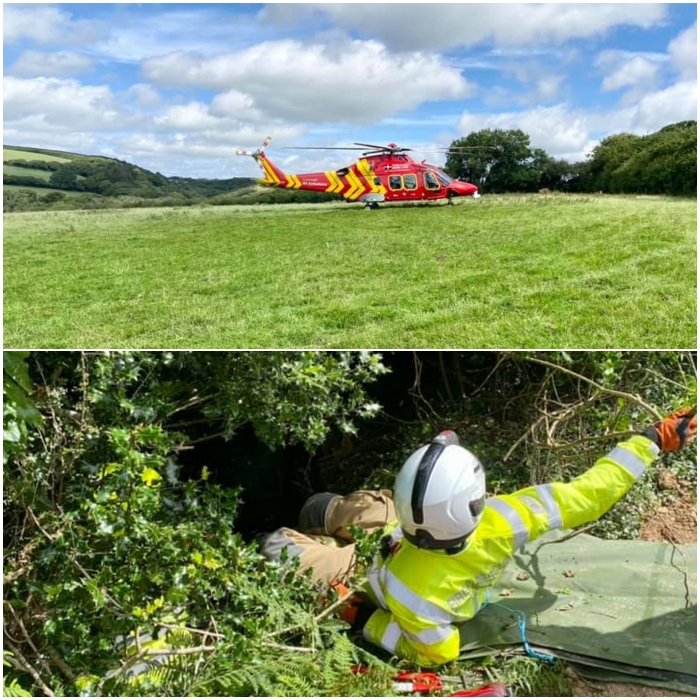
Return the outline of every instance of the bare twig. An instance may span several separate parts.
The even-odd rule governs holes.
[[[3,585],[6,585],[22,577],[26,573],[27,573],[29,569],[28,565],[11,572],[7,574],[3,574]]]
[[[171,624],[160,622],[162,623],[158,623],[158,627],[163,627],[163,628],[175,631],[185,631],[205,637],[210,637],[224,640],[225,636],[216,632],[194,628]]]
[[[356,588],[351,590],[345,595],[333,603],[314,618],[315,622],[319,622],[329,616],[348,601],[352,596],[358,593],[358,589],[363,585],[366,580],[365,578],[357,584]],[[299,624],[267,633],[263,639],[267,639],[302,630],[305,626]]]
[[[142,649],[140,655],[143,656],[162,656],[189,655],[216,651],[217,647],[201,645],[203,646],[184,648],[160,649]]]
[[[30,674],[37,685],[41,689],[45,696],[55,697],[55,694],[49,686],[44,681],[38,672],[27,660],[18,648],[5,636],[4,643],[7,648],[14,654],[14,661],[18,668]]]
[[[686,609],[690,608],[692,603],[690,589],[688,583],[688,563],[684,552],[676,546],[679,544],[669,531],[668,528],[664,528],[663,533],[664,539],[672,545],[673,549],[671,557],[671,565],[681,573],[683,577],[685,592]],[[677,551],[683,559],[685,567],[685,570],[682,569],[673,562],[673,557]]]
[[[348,593],[335,602],[315,617],[316,623],[328,617],[333,612],[344,605],[351,598],[358,593],[358,589],[363,585],[366,579],[357,584],[356,588],[348,591]]]
[[[609,440],[617,440],[624,439],[636,434],[635,431],[622,431],[620,432],[615,432],[599,435],[583,437],[573,441],[565,443],[557,443],[551,442],[543,443],[535,442],[536,446],[545,447],[548,449],[564,449],[587,442],[591,442]]]
[[[540,543],[531,556],[534,558],[542,547],[547,545],[564,542],[576,536],[591,530],[598,524],[596,521],[556,539],[552,540],[548,540]]]
[[[180,406],[177,407],[171,411],[167,415],[166,413],[166,418],[169,418],[173,415],[179,412],[187,409],[204,402],[215,397],[217,394],[210,394],[204,397],[197,395],[193,396]]]
[[[315,653],[315,649],[308,647],[298,647],[285,645],[272,642],[262,642],[263,646],[275,649],[282,651],[304,653]]]
[[[593,380],[569,369],[546,360],[529,356],[524,356],[527,361],[542,365],[569,375],[587,383],[602,392],[625,399],[638,405],[644,409],[658,420],[662,420],[662,415],[653,407],[648,404],[640,397],[636,395],[604,387]]]
[[[66,678],[71,681],[74,681],[76,674],[69,664],[60,656],[55,648],[51,646],[47,646],[46,649],[52,661],[59,669]]]
[[[499,367],[505,359],[505,355],[501,354],[498,359],[495,366],[492,369],[487,376],[477,388],[471,393],[472,397],[479,393],[498,369]]]
[[[520,444],[525,441],[531,434],[534,438],[534,432],[537,427],[545,420],[545,416],[543,415],[537,419],[517,441],[513,444],[504,457],[503,462],[508,461],[509,459]]]

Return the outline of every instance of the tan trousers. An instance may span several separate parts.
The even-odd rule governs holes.
[[[299,572],[311,569],[313,581],[329,583],[346,580],[355,570],[356,564],[354,538],[348,527],[355,524],[370,533],[396,520],[396,515],[391,493],[387,490],[375,491],[357,491],[345,496],[330,494],[318,494],[307,500],[300,513],[300,527],[303,532],[283,527],[266,536],[262,546],[263,554],[269,559],[280,562],[285,549],[288,559],[299,556]]]

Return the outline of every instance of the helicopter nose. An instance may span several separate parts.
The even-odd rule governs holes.
[[[478,193],[478,187],[470,183],[459,181],[454,179],[450,184],[450,189],[454,195],[459,196],[472,196]]]

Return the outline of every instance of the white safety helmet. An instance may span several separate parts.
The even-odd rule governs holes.
[[[438,550],[458,551],[463,548],[467,537],[477,526],[485,505],[485,476],[482,464],[474,454],[460,445],[457,435],[452,431],[443,431],[428,445],[422,446],[409,457],[397,475],[394,493],[395,506],[405,539],[420,548]]]

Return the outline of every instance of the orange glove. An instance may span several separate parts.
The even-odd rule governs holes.
[[[359,624],[358,615],[366,621],[366,616],[360,612],[365,606],[364,598],[358,594],[354,594],[348,598],[345,605],[341,607],[339,612],[338,617],[352,626]],[[350,590],[343,584],[337,581],[331,584],[331,588],[338,594],[339,598],[343,598],[349,594]]]
[[[697,424],[696,409],[686,407],[676,412],[647,428],[643,434],[655,442],[662,451],[678,451],[696,438]]]

